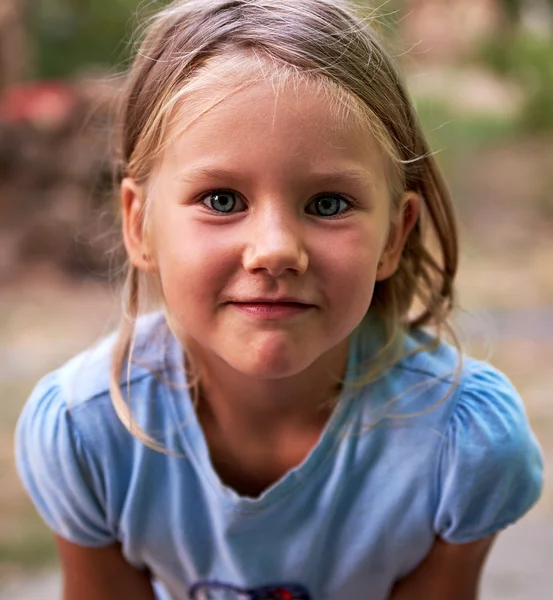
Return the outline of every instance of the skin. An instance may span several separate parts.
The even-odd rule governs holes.
[[[181,117],[173,126],[183,131],[167,149],[146,187],[127,177],[122,184],[123,232],[128,255],[135,266],[158,277],[173,330],[192,355],[201,373],[202,389],[198,414],[215,466],[222,480],[242,494],[254,496],[302,461],[317,442],[330,413],[347,360],[347,340],[370,306],[375,283],[394,274],[406,239],[419,214],[420,198],[407,191],[393,209],[386,175],[388,166],[373,137],[353,122],[344,122],[323,94],[308,82],[276,92],[271,85],[261,82],[236,93],[198,119],[186,124]],[[102,598],[143,600],[153,598],[148,576],[125,563],[119,546],[90,550],[58,539],[65,576],[64,600]],[[392,600],[475,600],[478,578],[491,539],[453,546],[438,539],[425,561],[393,589]],[[300,306],[273,300],[292,297]]]

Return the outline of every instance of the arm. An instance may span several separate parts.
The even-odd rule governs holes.
[[[57,544],[63,571],[63,600],[155,600],[155,596],[149,575],[145,572],[137,570],[126,561],[118,544],[100,548],[85,548],[56,536]]]
[[[481,540],[465,544],[451,544],[439,539],[436,540],[429,554],[417,568],[394,586],[390,600],[476,600],[478,596],[478,585],[483,565],[493,542],[494,537],[490,536]]]

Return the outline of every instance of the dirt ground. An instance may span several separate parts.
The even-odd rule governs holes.
[[[488,253],[485,258],[477,253],[465,255],[459,280],[461,301],[465,309],[460,315],[459,328],[465,341],[475,354],[485,357],[507,372],[524,397],[532,424],[542,445],[546,462],[546,488],[540,501],[527,517],[500,536],[489,561],[483,583],[482,600],[551,600],[553,585],[553,417],[551,363],[553,352],[553,280],[551,276],[553,260],[553,244],[526,253],[524,260],[512,261]],[[51,567],[43,570],[54,555],[50,536],[35,514],[18,481],[13,463],[13,428],[21,407],[37,378],[109,331],[116,322],[119,301],[114,290],[102,284],[69,281],[53,270],[40,270],[0,288],[0,482],[0,600],[53,600],[59,597],[59,574]],[[490,286],[490,272],[496,274]],[[38,571],[33,565],[42,565]]]

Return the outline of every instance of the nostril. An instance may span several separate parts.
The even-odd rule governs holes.
[[[244,253],[243,260],[243,265],[245,269],[252,272],[262,270],[266,271],[273,276],[277,276],[287,271],[302,273],[307,269],[308,263],[308,256],[306,251],[297,245],[288,245],[265,244],[247,248]]]

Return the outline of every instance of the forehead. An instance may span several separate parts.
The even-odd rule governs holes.
[[[385,180],[386,160],[375,138],[352,101],[339,96],[316,79],[272,76],[252,78],[251,74],[240,77],[240,73],[227,72],[225,78],[216,73],[195,84],[194,89],[183,95],[169,125],[165,149],[160,170],[165,172],[184,169],[207,162],[232,168],[253,170],[259,168],[286,171],[356,169],[369,171],[373,180]]]

